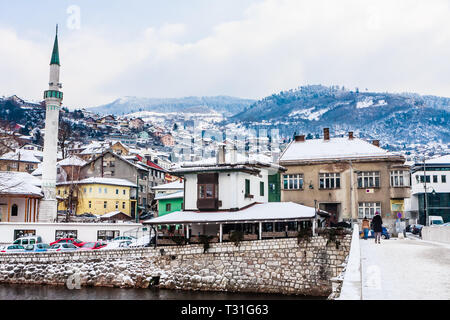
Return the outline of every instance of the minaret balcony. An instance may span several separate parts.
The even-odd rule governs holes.
[[[44,92],[44,99],[48,98],[52,98],[63,99],[63,92],[58,91],[54,90],[48,90]]]

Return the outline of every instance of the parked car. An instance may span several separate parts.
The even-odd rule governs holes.
[[[78,250],[78,247],[71,243],[55,243],[47,250],[53,252],[58,252],[73,251]]]
[[[42,243],[42,239],[41,236],[29,236],[25,237],[22,237],[17,239],[12,243],[15,244],[23,246],[30,244]]]
[[[58,243],[69,243],[73,244],[78,247],[80,247],[86,243],[78,239],[74,238],[61,238],[49,244],[52,245]]]
[[[441,225],[442,226],[450,226],[450,222],[448,222]]]
[[[30,244],[25,246],[25,252],[47,252],[51,245],[43,243],[39,243],[37,244]]]
[[[22,245],[15,244],[11,244],[13,245],[5,246],[0,252],[3,253],[15,253],[24,252],[24,248],[25,249]]]
[[[95,250],[100,249],[106,246],[106,243],[102,242],[103,241],[99,241],[95,242],[87,242],[80,247],[80,250]]]
[[[107,245],[101,248],[102,250],[105,249],[113,249],[128,248],[132,241],[128,240],[123,240],[121,241],[116,241],[108,243]]]
[[[386,227],[382,227],[382,231],[381,236],[383,239],[390,239],[391,236],[387,228]],[[375,234],[373,230],[370,230],[368,236],[368,238],[374,238],[375,236]],[[365,237],[364,236],[364,234],[361,230],[360,235],[361,238]]]
[[[441,225],[444,224],[443,218],[440,216],[428,216],[428,222],[429,226]]]
[[[148,234],[141,237],[137,239],[135,239],[130,243],[129,247],[146,247],[152,245],[150,244],[154,244],[155,238],[152,232],[152,236]]]
[[[423,225],[419,224],[415,224],[413,228],[412,233],[416,235],[422,236],[422,231]]]

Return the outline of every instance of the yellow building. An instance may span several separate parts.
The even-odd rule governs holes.
[[[136,204],[136,185],[124,179],[108,178],[93,177],[78,181],[57,183],[58,211],[65,211],[71,206],[72,212],[78,215],[86,213],[101,215],[115,211],[119,211],[131,216],[132,209]]]

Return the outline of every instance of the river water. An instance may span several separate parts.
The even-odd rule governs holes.
[[[63,286],[30,285],[8,284],[0,284],[0,301],[3,300],[308,300],[315,299],[324,300],[324,297],[298,296],[275,294],[240,293],[218,292],[190,291],[159,289],[155,288],[149,289],[128,289],[101,287],[83,287],[78,290],[70,290]]]

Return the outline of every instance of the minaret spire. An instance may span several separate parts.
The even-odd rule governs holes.
[[[50,65],[55,64],[60,65],[59,55],[58,40],[58,23],[56,26],[56,33],[55,38],[52,55]]]

